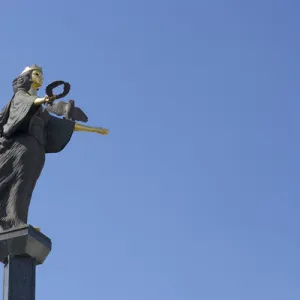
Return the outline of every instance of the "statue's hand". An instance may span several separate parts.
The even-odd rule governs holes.
[[[103,135],[107,135],[109,132],[109,130],[104,128],[98,128],[97,127],[96,132]]]
[[[55,95],[51,96],[46,95],[44,98],[44,103],[47,104],[52,103],[56,98],[56,96]]]
[[[53,102],[56,98],[55,96],[48,97],[50,96],[46,95],[45,97],[41,98],[37,98],[34,100],[34,104],[37,105],[48,104]]]
[[[45,96],[45,103],[52,103],[56,98],[56,96],[55,95],[51,96],[47,96],[49,95]]]

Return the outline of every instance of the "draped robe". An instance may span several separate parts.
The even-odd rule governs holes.
[[[46,153],[56,153],[62,151],[69,142],[74,131],[75,122],[65,119],[61,119],[53,116],[41,106],[37,106],[33,104],[37,96],[32,96],[25,91],[20,89],[14,95],[10,102],[5,106],[0,114],[0,128],[2,128],[2,135],[0,138],[0,227],[4,230],[23,225],[27,223],[28,213],[30,202],[35,185],[41,173],[44,166]]]

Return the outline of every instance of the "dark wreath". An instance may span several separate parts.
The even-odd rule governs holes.
[[[75,102],[73,100],[69,100],[68,102],[61,101],[54,103],[53,104],[54,100],[63,98],[64,97],[69,93],[70,89],[70,85],[68,82],[62,81],[54,81],[46,87],[46,95],[49,96],[50,100],[51,101],[46,104],[46,109],[50,112],[55,114],[58,116],[63,116],[67,119],[74,121],[88,122],[88,118],[87,116],[80,108],[75,106]],[[53,92],[54,89],[62,85],[65,87],[62,93],[55,95]]]
[[[47,95],[51,98],[54,96],[55,99],[60,99],[66,96],[70,91],[71,86],[70,83],[63,81],[59,80],[61,81],[55,81],[49,84],[46,88],[46,95]],[[63,85],[64,87],[64,88],[63,92],[57,95],[54,94],[53,91],[56,87]]]

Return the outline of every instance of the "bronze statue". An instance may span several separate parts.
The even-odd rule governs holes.
[[[53,103],[59,98],[51,92],[55,85],[45,90],[48,95],[41,98],[37,97],[37,92],[41,87],[43,83],[43,72],[41,67],[34,65],[26,68],[13,82],[13,90],[14,94],[9,102],[0,113],[0,229],[5,230],[21,226],[27,224],[28,213],[30,202],[34,188],[44,166],[45,158],[45,154],[50,153],[56,153],[62,151],[71,139],[74,131],[78,131],[95,132],[104,135],[108,134],[108,130],[104,128],[98,128],[87,126],[76,121],[86,122],[88,119],[84,112],[75,106],[74,101]],[[66,86],[69,91],[70,85],[64,82],[55,82]]]

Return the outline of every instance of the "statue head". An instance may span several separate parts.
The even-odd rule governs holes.
[[[21,89],[27,91],[28,91],[32,88],[36,90],[37,90],[42,86],[44,78],[43,77],[43,73],[42,68],[36,65],[33,65],[29,67],[26,67],[18,77],[14,79],[13,83],[13,87],[14,93]]]

